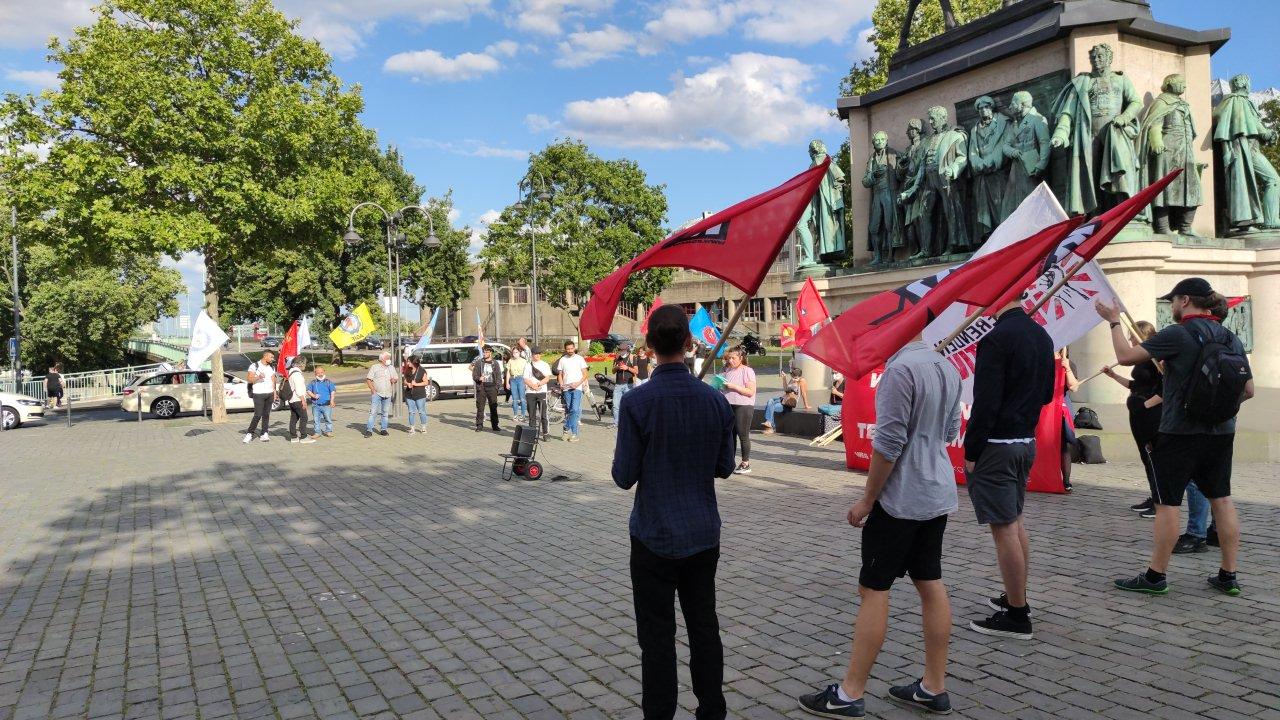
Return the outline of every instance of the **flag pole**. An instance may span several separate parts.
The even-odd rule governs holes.
[[[987,313],[991,306],[989,305],[980,308],[967,316],[957,328],[945,338],[936,345],[934,349],[937,352],[942,353],[947,345],[954,340],[981,316]]]
[[[740,319],[746,307],[753,298],[753,294],[745,294],[743,299],[733,314],[712,351],[709,360],[713,362],[720,350],[726,343],[730,334]],[[711,365],[711,362],[704,362],[698,376],[699,381],[703,379]]]

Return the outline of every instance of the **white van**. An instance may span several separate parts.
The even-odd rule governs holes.
[[[430,377],[430,385],[427,389],[427,400],[432,401],[438,398],[442,392],[464,395],[474,395],[475,385],[472,377],[471,364],[480,354],[480,347],[472,343],[457,343],[455,344],[431,344],[420,350],[414,351],[414,355],[421,358],[422,365]],[[495,357],[499,357],[510,349],[505,345],[491,342],[485,344],[494,349]]]

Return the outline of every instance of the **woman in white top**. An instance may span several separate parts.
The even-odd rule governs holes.
[[[532,360],[525,364],[523,376],[525,387],[525,399],[527,407],[526,419],[529,426],[537,428],[539,420],[541,424],[541,436],[544,440],[548,437],[547,400],[547,390],[553,376],[549,365],[541,359],[540,349],[534,348],[530,350]]]

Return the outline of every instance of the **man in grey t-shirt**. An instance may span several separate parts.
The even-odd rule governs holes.
[[[941,579],[942,541],[948,514],[958,510],[955,471],[946,449],[959,435],[961,415],[960,398],[961,379],[956,369],[928,344],[918,341],[907,344],[888,361],[876,390],[876,424],[871,462],[863,498],[849,509],[847,519],[854,527],[862,527],[862,566],[859,576],[860,606],[856,622],[852,655],[843,681],[800,698],[802,709],[826,717],[862,717],[865,711],[864,690],[887,627],[889,589],[896,578],[909,574],[921,597],[925,645],[925,670],[923,678],[907,685],[890,687],[890,700],[937,713],[950,712],[951,706],[944,685],[951,621],[948,593]]]
[[[392,366],[390,353],[382,352],[379,358],[379,362],[370,367],[366,377],[366,384],[371,394],[371,409],[366,428],[366,437],[371,436],[375,430],[377,418],[381,418],[380,434],[384,436],[388,435],[388,414],[393,402],[394,388],[399,379],[399,374],[396,368]]]

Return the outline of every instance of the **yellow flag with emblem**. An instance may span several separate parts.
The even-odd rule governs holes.
[[[328,335],[338,349],[343,349],[365,338],[377,329],[366,303],[362,303],[343,318],[339,326]]]

